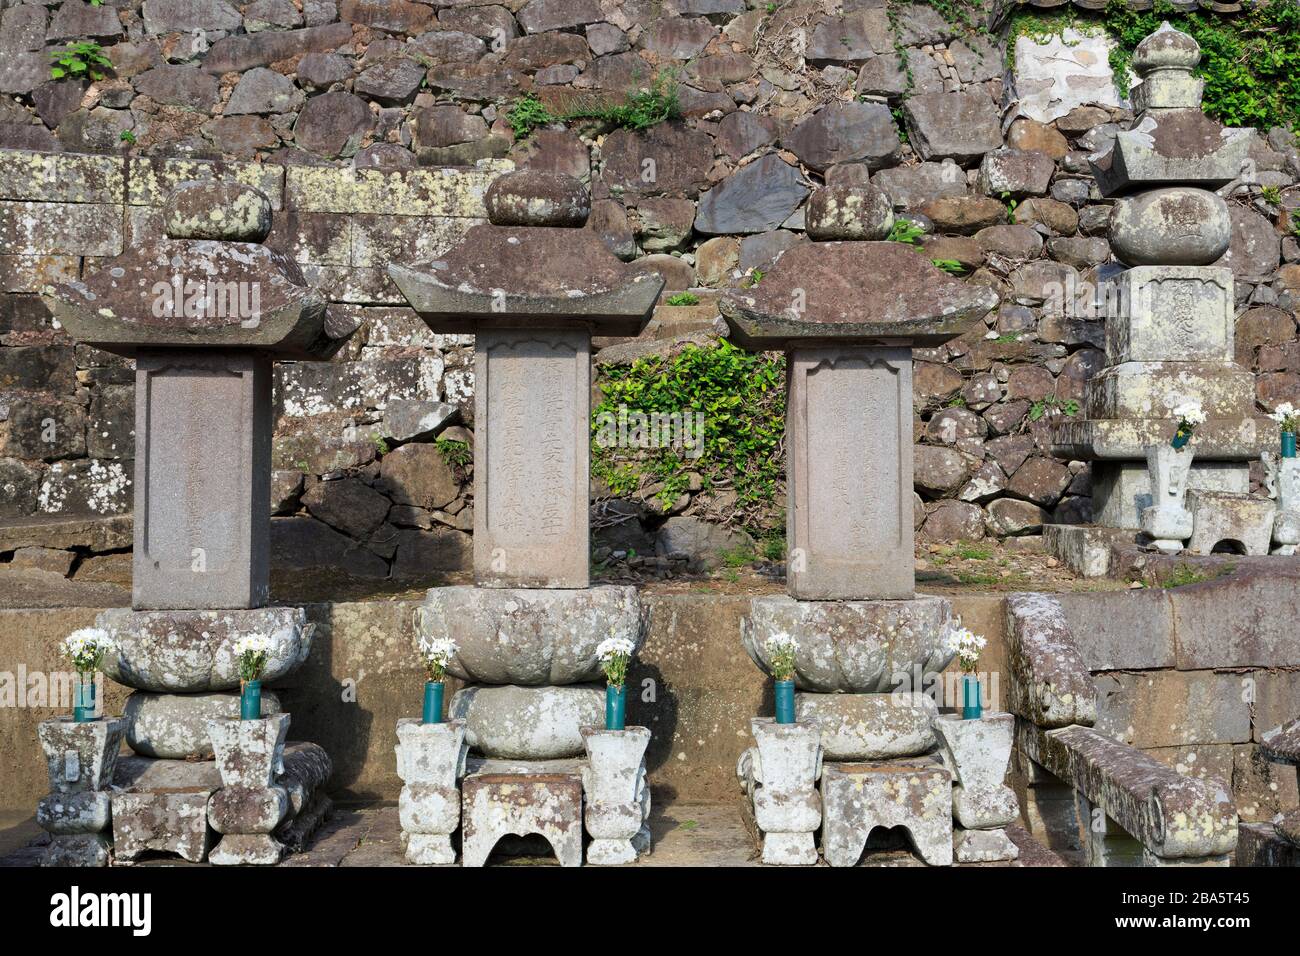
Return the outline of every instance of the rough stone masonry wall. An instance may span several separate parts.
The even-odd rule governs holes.
[[[445,249],[480,215],[483,183],[508,162],[570,172],[592,185],[592,225],[621,257],[642,258],[666,274],[669,289],[726,287],[758,272],[800,235],[803,199],[820,181],[867,176],[929,232],[922,254],[963,264],[971,280],[997,287],[1005,303],[979,328],[947,346],[918,354],[915,379],[917,523],[925,540],[1031,533],[1045,520],[1084,521],[1090,510],[1087,466],[1051,458],[1047,431],[1102,362],[1103,320],[1051,306],[1050,289],[1077,280],[1081,288],[1116,269],[1105,238],[1106,214],[1085,163],[1130,115],[1119,102],[1090,48],[1065,47],[1079,104],[1053,99],[1046,57],[1009,76],[1003,42],[948,22],[935,6],[866,0],[506,0],[500,3],[345,0],[128,0],[0,1],[0,146],[43,153],[4,153],[0,196],[0,525],[43,515],[106,515],[130,509],[132,377],[128,364],[73,344],[51,323],[35,292],[47,282],[89,270],[155,225],[165,184],[196,175],[232,174],[267,189],[278,209],[273,240],[363,329],[330,365],[282,366],[277,381],[275,540],[280,567],[339,569],[359,578],[413,577],[464,563],[471,523],[470,467],[431,439],[469,440],[470,339],[428,333],[382,274],[385,261],[427,258]],[[1236,197],[1230,264],[1237,276],[1239,360],[1256,371],[1261,405],[1300,400],[1300,344],[1295,333],[1300,251],[1290,234],[1290,209],[1300,207],[1300,155],[1286,130],[1260,134],[1253,154],[1260,184],[1278,189],[1279,208],[1253,190]],[[674,69],[683,117],[639,133],[590,122],[547,127],[516,143],[507,119],[508,105],[530,91],[553,111],[620,102],[664,69]],[[615,345],[601,360],[709,340],[717,330],[707,295],[701,308],[660,310],[651,345]],[[97,41],[114,67],[102,82],[51,81],[49,51],[81,38]],[[667,509],[634,505],[647,543],[708,508],[689,494]],[[18,559],[61,566],[66,558],[32,552]],[[1009,4],[991,4],[985,22],[996,26]]]

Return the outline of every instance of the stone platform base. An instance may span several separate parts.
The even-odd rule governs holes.
[[[800,721],[814,721],[818,724],[823,755],[826,760],[873,760],[922,754],[932,749],[937,742],[930,723],[939,713],[931,696],[917,693],[823,694],[802,692],[795,695],[796,718]]]
[[[1044,543],[1047,551],[1055,556],[1073,572],[1084,577],[1105,577],[1111,569],[1113,549],[1117,546],[1133,546],[1138,532],[1130,529],[1109,528],[1096,525],[1048,525],[1043,526]]]
[[[190,761],[124,756],[118,760],[112,782],[117,789],[112,796],[113,858],[120,863],[131,863],[146,852],[173,853],[190,862],[237,863],[277,863],[287,850],[301,848],[309,834],[324,818],[331,804],[321,791],[333,768],[325,750],[313,743],[290,743],[284,749],[284,771],[276,777],[275,787],[284,789],[289,811],[272,834],[232,834],[222,837],[214,831],[209,818],[209,804],[214,793],[223,789],[215,761]]]

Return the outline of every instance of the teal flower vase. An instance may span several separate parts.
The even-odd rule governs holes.
[[[963,674],[961,680],[962,702],[962,718],[967,720],[978,719],[982,716],[982,690],[980,682],[977,676],[973,674]]]
[[[1191,438],[1191,432],[1185,433],[1179,430],[1175,435],[1171,443],[1173,448],[1180,449],[1187,445]]]
[[[1297,438],[1295,432],[1281,432],[1281,454],[1283,458],[1293,458],[1297,457]]]
[[[96,704],[96,687],[94,682],[78,680],[74,687],[74,705],[73,709],[74,723],[89,722],[95,720]]]
[[[794,694],[795,690],[793,680],[776,680],[775,685],[775,716],[777,724],[792,724],[796,723]]]
[[[240,703],[240,720],[256,720],[261,719],[261,680],[244,681],[241,688]]]
[[[442,716],[445,684],[441,682],[427,681],[424,686],[422,721],[425,724],[434,724],[443,722]]]
[[[618,687],[607,685],[606,692],[605,728],[608,730],[621,731],[625,729],[626,696],[626,685]]]

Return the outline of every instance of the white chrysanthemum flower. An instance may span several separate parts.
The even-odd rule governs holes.
[[[980,653],[987,644],[987,639],[975,634],[957,621],[949,629],[946,642],[947,650],[958,658],[961,667],[963,671],[969,672],[975,669]]]
[[[1280,403],[1269,416],[1281,425],[1283,431],[1295,431],[1300,424],[1300,410],[1296,409],[1291,403]]]
[[[1180,422],[1194,427],[1202,424],[1207,420],[1207,416],[1200,401],[1191,400],[1180,404],[1173,409],[1173,414]]]
[[[242,657],[247,654],[269,654],[272,646],[270,638],[263,635],[256,634],[243,636],[235,643],[234,650],[237,657]]]
[[[612,637],[604,639],[597,647],[596,652],[598,658],[603,662],[608,662],[613,659],[615,655],[621,655],[630,658],[635,651],[635,645],[630,639],[621,637]]]
[[[105,654],[116,649],[116,645],[107,631],[96,627],[77,629],[70,633],[62,643],[63,654],[68,658],[79,673],[86,673],[98,668]]]

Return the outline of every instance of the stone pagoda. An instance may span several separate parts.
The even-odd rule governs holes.
[[[449,638],[458,646],[447,672],[468,683],[450,700],[450,723],[461,723],[469,757],[454,774],[442,773],[439,802],[460,780],[463,865],[482,865],[502,835],[541,834],[566,866],[582,862],[584,807],[589,863],[629,863],[648,843],[649,792],[643,776],[647,729],[604,732],[604,691],[596,648],[605,638],[622,637],[640,647],[646,621],[635,587],[589,585],[590,364],[592,335],[636,336],[648,321],[664,280],[618,260],[585,224],[591,204],[585,186],[568,176],[524,170],[497,178],[485,194],[489,223],[475,226],[445,258],[419,266],[389,265],[389,273],[417,313],[435,332],[475,334],[475,380],[473,585],[431,588],[415,617],[421,638]],[[411,862],[452,862],[447,841],[425,855],[418,848],[455,830],[457,819],[443,817],[442,832],[417,828],[421,780],[404,775],[413,811],[402,818]],[[454,732],[418,743],[419,725],[399,726],[399,770],[438,762],[428,748],[455,746]]]
[[[1137,45],[1131,64],[1143,81],[1131,93],[1137,115],[1130,130],[1118,132],[1112,149],[1090,158],[1103,196],[1117,197],[1110,218],[1110,243],[1116,255],[1128,268],[1104,288],[1107,366],[1088,383],[1082,418],[1057,425],[1053,438],[1055,455],[1092,462],[1093,523],[1104,528],[1134,530],[1142,527],[1142,512],[1179,489],[1153,489],[1147,450],[1169,445],[1178,423],[1173,410],[1185,402],[1200,401],[1208,420],[1196,429],[1190,472],[1175,477],[1193,492],[1241,496],[1249,492],[1249,462],[1276,441],[1276,427],[1256,415],[1253,374],[1234,363],[1235,282],[1230,268],[1216,264],[1229,248],[1232,227],[1227,204],[1214,190],[1240,179],[1247,169],[1251,130],[1225,128],[1200,111],[1203,82],[1192,73],[1201,56],[1196,41],[1166,24]],[[1088,531],[1058,527],[1050,530],[1061,548],[1078,550]]]
[[[952,279],[911,247],[881,240],[892,226],[891,203],[875,186],[838,183],[819,190],[809,201],[808,240],[786,249],[757,285],[727,293],[720,305],[735,342],[752,350],[783,350],[787,357],[787,595],[756,597],[742,626],[743,645],[760,668],[772,675],[770,639],[794,639],[795,724],[753,719],[755,746],[742,755],[738,772],[763,838],[763,861],[804,866],[818,861],[813,834],[821,826],[823,855],[832,866],[856,866],[874,827],[904,827],[924,861],[945,866],[953,861],[954,777],[959,771],[936,752],[937,706],[923,691],[951,659],[947,638],[954,621],[948,600],[916,594],[912,490],[912,349],[941,345],[984,317],[999,301],[989,288]],[[966,820],[971,828],[1006,824],[1004,815]],[[1011,718],[1000,729],[1009,759]]]
[[[111,769],[113,856],[127,862],[146,851],[172,852],[194,862],[207,858],[214,831],[222,837],[211,857],[213,863],[275,863],[288,845],[298,845],[329,807],[321,788],[332,770],[329,758],[317,744],[285,744],[289,720],[273,690],[262,697],[263,720],[238,721],[240,676],[234,646],[244,636],[265,636],[272,644],[262,681],[272,684],[297,668],[309,654],[313,628],[301,608],[269,606],[269,513],[273,361],[327,361],[354,329],[334,322],[321,296],[307,286],[295,262],[261,244],[271,228],[272,208],[265,194],[241,184],[217,181],[182,183],[168,198],[164,211],[166,238],[147,241],[108,261],[81,281],[58,286],[45,299],[73,340],[136,360],[133,607],[106,611],[96,621],[117,644],[102,666],[108,678],[135,689],[125,706],[123,735],[133,755],[98,761]],[[41,734],[53,769],[76,727],[95,727],[98,721]],[[97,737],[116,747],[112,730]]]

